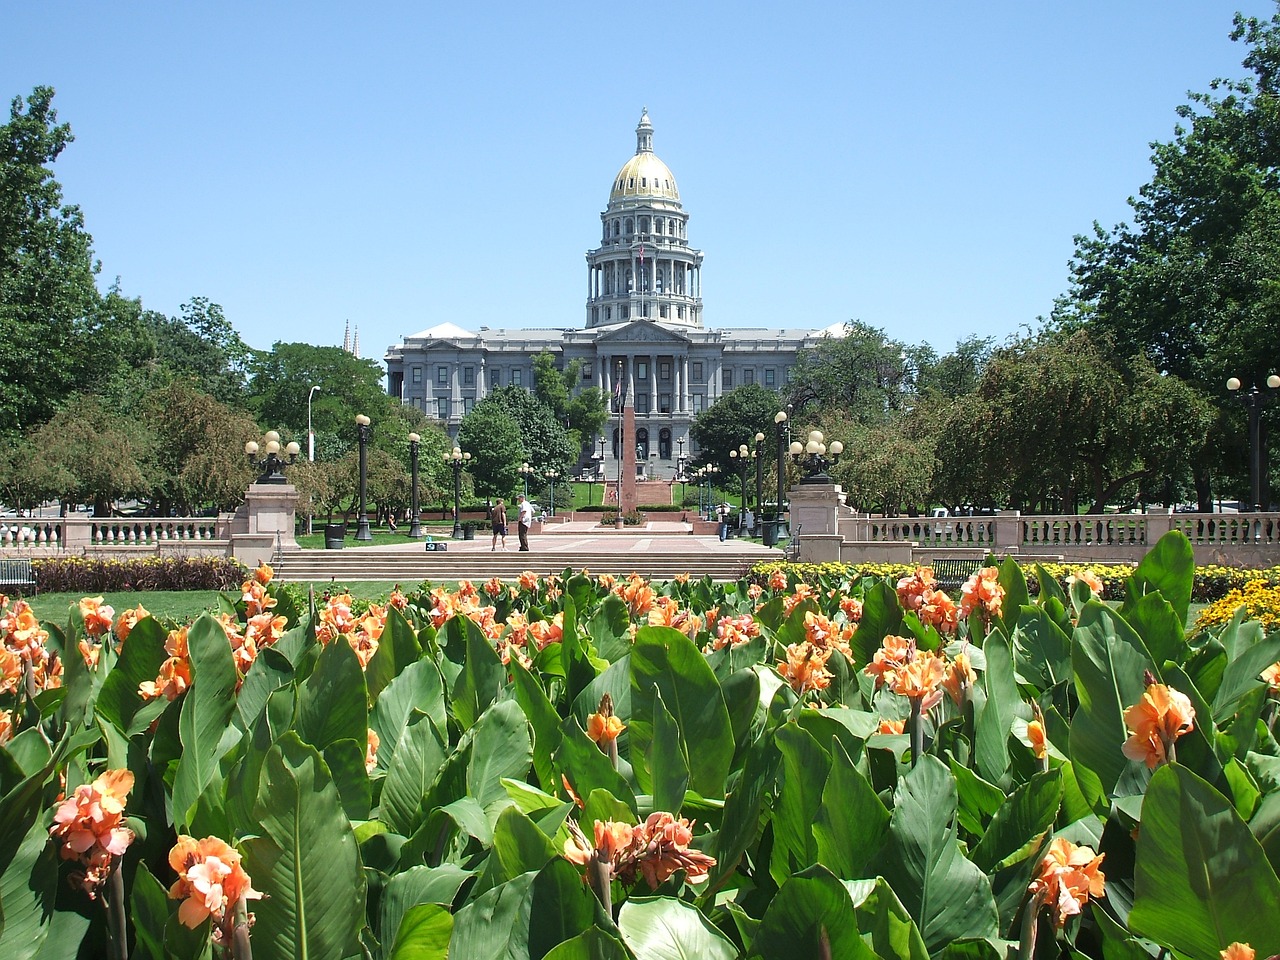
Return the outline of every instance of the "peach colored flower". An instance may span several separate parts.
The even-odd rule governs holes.
[[[192,684],[190,661],[185,657],[175,657],[167,658],[161,665],[156,681],[144,681],[139,684],[138,693],[143,700],[151,700],[163,695],[169,701],[176,700]]]
[[[632,620],[645,617],[656,604],[656,595],[649,583],[637,574],[633,573],[625,583],[621,583],[614,587],[613,592],[617,595],[627,604]]]
[[[150,616],[149,612],[139,603],[135,608],[122,611],[116,620],[115,629],[115,635],[118,642],[117,650],[121,647],[138,622]]]
[[[500,596],[505,591],[505,586],[502,580],[496,576],[492,576],[485,584],[482,589],[486,594],[495,599]]]
[[[1069,587],[1077,582],[1081,582],[1087,585],[1095,598],[1102,598],[1104,591],[1104,583],[1096,574],[1092,569],[1082,569],[1067,578],[1067,582]]]
[[[617,578],[610,574],[602,574],[597,577],[597,581],[598,585],[606,590],[612,590]],[[583,576],[587,576],[587,572],[585,568],[582,572]]]
[[[14,733],[13,716],[12,711],[5,709],[0,711],[0,745],[6,744],[12,740]]]
[[[811,612],[805,612],[804,621],[806,640],[816,647],[838,651],[852,664],[853,656],[849,643],[855,633],[855,627],[851,625],[841,625],[833,623],[823,614]]]
[[[274,576],[274,572],[272,567],[264,561],[254,570],[253,579],[258,583],[264,586],[268,585],[272,580]]]
[[[277,605],[276,598],[269,595],[266,590],[263,582],[254,579],[245,581],[242,585],[242,600],[245,604],[245,617],[252,617],[268,611]]]
[[[701,629],[702,619],[690,611],[681,607],[678,601],[669,597],[656,597],[655,606],[648,611],[647,618],[650,626],[668,626],[678,630],[691,638],[695,637]]]
[[[690,847],[693,838],[691,822],[666,812],[654,812],[641,824],[635,826],[617,821],[595,821],[593,827],[593,843],[588,841],[578,826],[570,820],[570,839],[565,843],[564,854],[571,862],[584,866],[593,859],[609,865],[612,875],[625,885],[633,885],[640,875],[654,890],[679,870],[685,870],[688,882],[697,883],[706,879],[715,859]]]
[[[1224,960],[1255,960],[1255,951],[1249,944],[1236,941],[1231,943],[1228,947],[1220,951],[1220,957]]]
[[[99,886],[108,877],[115,858],[122,855],[134,839],[133,831],[122,825],[125,802],[134,782],[134,775],[127,769],[107,770],[90,784],[81,784],[71,796],[59,803],[49,835],[60,842],[59,852],[61,859],[78,861],[84,868],[84,873],[76,878],[90,898],[95,898]]]
[[[0,646],[0,694],[11,693],[16,693],[21,685],[23,676],[22,665],[22,658],[16,653],[6,647]]]
[[[606,716],[600,713],[594,713],[588,716],[586,733],[590,739],[598,744],[615,740],[627,726],[617,717],[613,715]]]
[[[826,664],[832,652],[832,648],[820,648],[807,641],[787,646],[786,655],[787,659],[778,663],[777,670],[782,677],[787,680],[797,694],[803,695],[805,691],[821,690],[829,686],[833,676],[826,668]]]
[[[371,727],[367,731],[367,744],[365,761],[365,765],[367,774],[372,774],[377,766],[377,751],[380,745],[380,737]]]
[[[900,579],[896,585],[896,589],[900,603],[905,610],[912,611],[918,610],[923,600],[924,590],[935,589],[937,585],[931,566],[918,567],[912,575]]]
[[[813,598],[815,594],[812,587],[804,582],[796,585],[791,595],[783,598],[783,612],[784,616],[790,616],[797,606],[809,599]]]
[[[329,597],[324,604],[317,612],[319,622],[316,628],[316,638],[322,645],[326,645],[340,635],[346,635],[353,627],[352,598],[349,592]],[[433,626],[441,626],[435,620],[433,611]]]
[[[1090,897],[1099,898],[1104,895],[1104,873],[1099,869],[1105,855],[1097,855],[1089,846],[1078,846],[1063,838],[1057,838],[1052,841],[1048,853],[1041,861],[1036,875],[1029,887],[1030,892],[1049,909],[1056,926],[1060,928],[1064,926],[1068,917],[1078,915]]]
[[[977,570],[961,588],[960,618],[967,619],[972,611],[979,610],[987,620],[1001,615],[1004,591],[998,581],[999,571],[997,567],[991,566]]]
[[[727,647],[736,647],[761,634],[760,625],[751,614],[742,614],[716,620],[714,633],[706,648],[707,652]],[[710,612],[707,618],[710,622]]]
[[[920,604],[916,612],[922,624],[932,626],[944,635],[954,634],[958,627],[958,611],[955,603],[945,591],[925,588],[920,595]]]
[[[946,674],[943,680],[943,687],[957,706],[962,706],[965,698],[976,682],[976,675],[965,652],[961,652],[946,666]]]
[[[854,597],[843,597],[839,602],[839,607],[850,623],[859,623],[863,614],[863,601]]]
[[[753,583],[747,587],[747,597],[754,602],[758,600],[763,595],[763,589],[759,584]]]
[[[396,584],[391,593],[388,600],[388,606],[403,612],[408,606],[409,602],[408,598],[401,590],[399,584]]]
[[[786,574],[780,569],[776,569],[770,574],[769,581],[769,588],[776,592],[781,592],[788,589],[788,580]]]
[[[538,575],[534,572],[530,570],[525,570],[518,576],[518,584],[521,589],[530,592],[536,592],[538,585]]]
[[[883,686],[893,684],[896,672],[915,656],[915,648],[914,641],[895,635],[887,635],[882,639],[881,646],[873,656],[873,661],[863,669],[866,674],[875,678],[877,690]]]
[[[896,694],[921,701],[921,710],[929,709],[938,702],[942,695],[940,687],[946,675],[946,665],[943,657],[929,653],[920,653],[895,672],[892,688]]]
[[[1027,723],[1026,730],[1027,742],[1037,759],[1044,759],[1048,752],[1048,743],[1043,723],[1038,720],[1032,720]]]
[[[530,622],[527,628],[528,637],[539,652],[553,642],[563,642],[563,612],[557,612],[551,620],[542,620]]]
[[[252,888],[250,878],[241,865],[240,853],[215,836],[198,840],[181,834],[169,854],[169,864],[179,877],[169,890],[169,898],[182,900],[178,913],[179,921],[189,928],[195,929],[207,918],[212,918],[215,929],[215,940],[224,941],[230,933],[236,906],[241,900],[260,899],[263,895]]]
[[[902,734],[905,729],[905,720],[896,720],[880,719],[877,733],[884,734]]]
[[[690,574],[687,572],[681,572],[675,575],[675,582],[679,584],[687,584],[690,580]]]
[[[100,656],[101,650],[101,644],[92,642],[88,639],[80,639],[77,645],[79,651],[86,666],[90,670],[96,670]]]
[[[114,609],[110,606],[103,603],[103,596],[82,598],[79,602],[79,611],[84,623],[85,632],[88,636],[96,638],[111,632]]]
[[[1260,675],[1260,679],[1269,685],[1271,693],[1280,693],[1280,660],[1262,671]]]
[[[1177,738],[1194,728],[1195,711],[1187,696],[1164,684],[1150,683],[1140,701],[1127,709],[1124,714],[1124,721],[1131,734],[1122,747],[1125,756],[1132,760],[1144,762],[1150,770],[1167,760]]]

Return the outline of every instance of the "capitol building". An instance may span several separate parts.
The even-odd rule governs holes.
[[[483,325],[471,330],[446,321],[407,337],[386,352],[389,392],[441,422],[454,437],[463,418],[488,391],[511,385],[532,388],[534,357],[546,349],[562,367],[581,360],[582,387],[597,387],[608,397],[627,397],[635,413],[637,458],[650,477],[668,479],[675,475],[679,455],[697,455],[688,433],[694,417],[739,385],[756,383],[774,391],[784,385],[799,352],[828,335],[841,335],[844,325],[823,331],[752,328],[707,328],[704,324],[701,280],[704,254],[688,244],[688,220],[673,173],[653,151],[653,127],[645,110],[636,129],[636,151],[612,179],[597,246],[586,254],[585,321],[581,327],[522,329]],[[616,415],[606,427],[605,472],[613,475],[620,450]],[[582,450],[584,463],[600,448],[597,437]]]

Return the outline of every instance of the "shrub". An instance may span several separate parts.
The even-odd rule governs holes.
[[[125,560],[77,556],[32,560],[38,592],[71,592],[94,593],[134,590],[143,591],[166,590],[227,590],[236,588],[246,577],[246,568],[236,559],[223,557],[157,556]]]

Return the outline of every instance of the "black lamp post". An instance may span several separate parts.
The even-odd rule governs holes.
[[[255,440],[246,442],[244,449],[248,462],[260,472],[257,483],[282,484],[287,482],[284,475],[285,467],[296,462],[300,449],[296,442],[291,442],[284,448],[282,457],[279,433],[273,430],[264,434],[265,448],[265,457],[259,460],[258,455],[261,448]]]
[[[785,461],[790,430],[789,421],[791,408],[789,404],[788,409],[779,411],[774,416],[777,448],[777,492],[776,519],[781,522],[783,514],[783,504],[785,493],[784,487],[785,481]]]
[[[462,536],[462,531],[460,519],[460,509],[461,475],[464,463],[471,459],[470,451],[465,453],[456,445],[451,452],[444,453],[443,458],[451,467],[453,472],[454,498],[454,506],[453,515],[454,523],[452,537],[459,540]]]
[[[741,530],[749,502],[747,486],[751,454],[746,444],[741,444],[737,450],[730,450],[730,457],[737,460],[741,476],[741,509],[739,515],[739,526]]]
[[[422,535],[420,517],[419,490],[419,453],[420,435],[411,432],[408,437],[411,461],[411,523],[408,535],[411,538],[420,538]]]
[[[1240,393],[1242,383],[1237,377],[1229,378],[1226,385],[1246,407],[1248,418],[1248,428],[1250,451],[1251,504],[1254,511],[1263,511],[1264,457],[1261,417],[1263,410],[1272,399],[1271,395],[1264,393],[1255,385],[1246,392]],[[1270,390],[1280,388],[1280,375],[1271,374],[1265,383]]]
[[[371,418],[359,413],[356,417],[359,463],[359,511],[356,538],[357,541],[372,541],[372,536],[368,521],[366,505],[367,487],[367,450],[371,435]]]
[[[762,523],[763,505],[763,472],[764,468],[763,445],[765,437],[762,431],[755,435],[755,447],[752,455],[756,462],[756,480],[755,503],[756,507],[755,516],[757,527]]]
[[[807,442],[803,445],[794,440],[790,445],[789,451],[794,462],[801,467],[805,475],[799,482],[809,484],[827,484],[832,481],[826,471],[837,463],[843,451],[842,441],[833,440],[828,448],[823,435],[820,431],[814,430],[809,433]]]
[[[518,469],[523,481],[523,490],[526,501],[529,495],[529,476],[537,471],[525,461]]]
[[[555,481],[560,475],[559,471],[552,469],[548,469],[544,475],[550,483],[550,516],[555,517]]]

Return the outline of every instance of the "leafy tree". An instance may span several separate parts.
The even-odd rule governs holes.
[[[91,242],[78,206],[63,204],[62,189],[49,168],[73,138],[68,124],[58,124],[51,87],[36,87],[30,96],[12,100],[9,123],[0,126],[0,384],[0,432],[20,431],[48,419],[61,400],[81,386],[89,372],[70,360],[78,356],[77,338],[99,306]]]
[[[224,404],[243,406],[246,401],[246,385],[254,353],[241,339],[225,316],[222,307],[205,297],[195,297],[180,306],[180,317],[170,317],[154,311],[145,311],[143,318],[150,328],[157,346],[157,359],[171,374],[195,380],[201,390]]]
[[[534,459],[528,457],[525,445],[528,436],[519,423],[507,410],[502,401],[491,394],[475,406],[470,414],[464,417],[459,429],[458,444],[463,450],[472,453],[466,469],[473,476],[476,492],[483,496],[508,496],[516,487],[520,476],[518,469],[523,462],[536,463]],[[514,388],[517,393],[528,395],[521,388]],[[449,486],[451,490],[452,476],[450,471]]]
[[[1153,144],[1153,177],[1131,201],[1133,224],[1122,223],[1108,231],[1095,223],[1092,235],[1077,237],[1070,294],[1059,303],[1056,314],[1062,322],[1092,325],[1112,337],[1123,355],[1142,353],[1150,357],[1160,372],[1174,375],[1214,401],[1230,419],[1232,436],[1243,430],[1242,416],[1229,403],[1222,384],[1233,374],[1247,383],[1261,383],[1275,368],[1275,318],[1280,311],[1280,183],[1280,13],[1267,21],[1236,15],[1232,39],[1244,41],[1248,51],[1243,62],[1253,77],[1242,80],[1214,80],[1208,93],[1194,93],[1178,111],[1181,122],[1170,142]],[[1201,509],[1211,507],[1213,472],[1225,458],[1244,483],[1241,446],[1214,441],[1202,447],[1193,465]]]
[[[902,408],[911,388],[910,372],[902,343],[887,338],[883,331],[858,321],[849,321],[844,336],[823,338],[813,349],[800,354],[791,374],[788,394],[797,414],[804,415],[807,410],[841,409],[857,422],[869,424],[883,421],[888,412]]]
[[[774,437],[774,417],[783,402],[778,394],[758,384],[747,384],[731,390],[712,406],[697,416],[690,428],[690,435],[699,450],[694,465],[714,464],[725,474],[734,475],[740,472],[738,461],[729,456],[730,450],[736,450],[745,442],[750,449],[754,447],[754,437],[757,432],[764,432],[768,440],[763,446],[766,459],[770,462],[776,457]]]
[[[601,430],[608,418],[608,407],[602,391],[595,387],[581,388],[582,360],[572,360],[562,372],[557,368],[552,354],[545,350],[533,358],[534,395],[551,410],[556,420],[565,426],[572,446],[580,455],[584,445]]]
[[[521,452],[515,458],[513,469],[518,468],[521,462],[527,462],[541,472],[553,468],[566,475],[577,461],[579,451],[574,446],[565,429],[549,408],[530,392],[518,386],[507,386],[493,391],[475,406],[463,423],[474,419],[475,424],[465,435],[478,444],[483,442],[485,420],[493,412],[502,411],[514,421],[517,427]],[[462,444],[463,448],[476,455],[478,448]],[[511,487],[505,487],[500,492],[510,491]]]
[[[994,348],[994,339],[969,336],[957,342],[955,350],[941,357],[927,343],[906,348],[906,353],[917,397],[935,397],[951,400],[963,398],[975,390]]]

